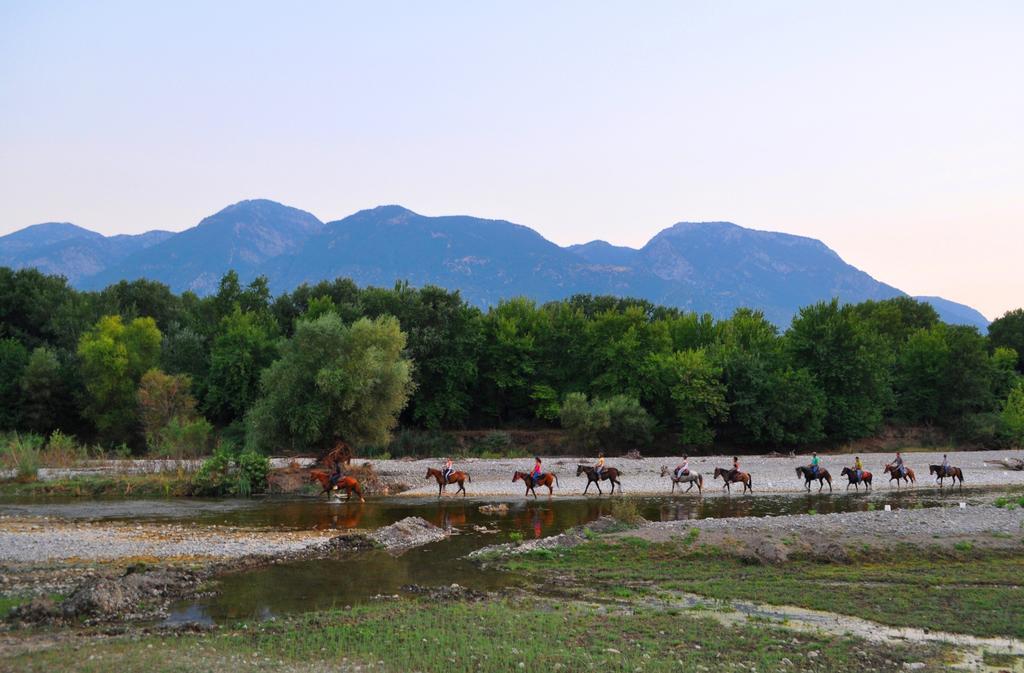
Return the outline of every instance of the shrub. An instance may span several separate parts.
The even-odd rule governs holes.
[[[637,525],[643,521],[635,502],[632,500],[621,498],[613,501],[610,510],[611,515],[618,521],[631,525]]]
[[[231,445],[221,444],[211,457],[204,461],[194,478],[193,495],[221,496],[229,495],[246,497],[265,490],[269,471],[269,458],[255,451],[248,450],[237,453]]]
[[[617,395],[607,399],[596,399],[589,401],[583,393],[571,393],[566,398],[562,406],[560,416],[562,425],[576,441],[586,448],[605,446],[611,449],[619,449],[650,443],[655,422],[637,399],[623,395]]]
[[[3,463],[7,469],[15,469],[18,481],[34,481],[38,476],[38,472],[41,462],[41,451],[43,440],[40,436],[34,434],[14,433],[4,438]]]
[[[153,454],[159,457],[178,459],[194,458],[208,453],[210,438],[213,429],[210,423],[204,418],[198,418],[190,420],[179,417],[174,417],[152,439]]]
[[[69,468],[88,458],[88,450],[77,442],[74,436],[64,434],[58,430],[53,432],[50,436],[45,449],[42,453],[40,460],[41,464],[50,467]]]

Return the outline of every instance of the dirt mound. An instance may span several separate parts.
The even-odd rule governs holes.
[[[367,537],[390,551],[403,551],[418,546],[445,539],[449,536],[448,532],[419,517],[408,517],[395,523],[372,532]]]

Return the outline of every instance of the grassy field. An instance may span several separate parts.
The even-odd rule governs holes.
[[[20,481],[14,480],[0,481],[0,495],[9,496],[34,496],[113,497],[169,497],[190,495],[192,488],[192,474],[185,472],[168,472],[164,473],[129,475],[89,475],[42,481]]]
[[[700,612],[608,608],[573,602],[540,600],[511,602],[498,599],[476,603],[438,603],[408,599],[362,606],[350,610],[315,613],[277,621],[237,625],[217,634],[127,637],[91,641],[86,649],[69,642],[51,650],[9,657],[5,665],[20,671],[109,671],[113,665],[121,673],[219,670],[248,671],[362,670],[443,672],[572,671],[667,671],[812,670],[821,672],[861,670],[898,671],[904,662],[924,662],[926,671],[943,670],[949,654],[939,647],[895,645],[881,649],[857,639],[799,633],[756,622],[727,625]]]
[[[970,548],[942,551],[901,548],[886,551],[874,550],[853,555],[850,563],[827,563],[798,557],[779,565],[760,565],[702,545],[693,537],[673,543],[650,543],[631,537],[612,542],[600,539],[560,552],[535,552],[506,562],[509,569],[588,587],[603,586],[623,596],[667,590],[683,591],[721,599],[737,599],[811,608],[855,616],[895,626],[910,626],[983,636],[1024,637],[1024,547],[1018,552],[978,551]]]

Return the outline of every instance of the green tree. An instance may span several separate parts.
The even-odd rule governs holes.
[[[832,440],[848,440],[871,435],[878,429],[892,400],[891,379],[892,354],[886,339],[869,329],[851,306],[840,306],[837,300],[826,303],[820,303],[801,309],[784,338],[786,347],[795,367],[808,370],[821,387],[826,398],[825,434]]]
[[[20,380],[29,360],[28,350],[15,338],[2,338],[0,342],[0,430],[18,429],[21,418],[22,394]]]
[[[339,439],[356,446],[385,445],[412,391],[411,362],[403,355],[406,339],[394,317],[362,318],[347,326],[335,314],[326,314],[315,320],[297,322],[294,336],[282,344],[281,355],[262,375],[262,395],[248,415],[247,444],[266,453],[279,450],[325,452]]]
[[[140,418],[147,443],[152,450],[159,446],[161,433],[172,420],[185,421],[195,420],[196,414],[196,402],[190,393],[191,381],[187,375],[173,375],[167,374],[158,369],[154,368],[146,372],[141,378],[137,392]]]
[[[161,335],[154,320],[148,317],[136,318],[126,325],[119,316],[111,315],[102,318],[80,338],[78,353],[89,399],[85,409],[87,416],[92,420],[104,441],[116,443],[133,441],[136,435],[137,423],[136,387],[143,374],[159,362]]]
[[[276,326],[267,316],[243,311],[237,307],[221,321],[220,330],[213,342],[210,355],[210,365],[206,383],[204,410],[213,420],[225,424],[243,419],[245,414],[259,396],[260,375],[274,360],[277,354],[277,341]]]
[[[993,348],[1003,347],[1013,349],[1019,358],[1016,364],[1019,372],[1024,373],[1024,308],[1019,308],[1007,312],[1002,316],[991,323],[988,328],[988,337]]]
[[[1000,416],[1001,426],[1001,433],[1005,440],[1016,447],[1024,446],[1024,384],[1017,384],[1010,392],[1005,402]]]
[[[656,353],[649,355],[641,376],[645,404],[655,411],[655,417],[678,430],[680,442],[686,445],[709,445],[714,438],[716,422],[724,420],[728,412],[725,387],[721,380],[722,368],[713,362],[704,349],[663,353]]]
[[[18,383],[22,393],[22,427],[35,433],[48,434],[62,425],[66,427],[73,427],[76,415],[64,373],[64,369],[54,350],[44,347],[34,349]]]
[[[655,422],[637,399],[623,395],[617,395],[607,399],[596,399],[589,402],[583,393],[569,393],[559,411],[562,425],[576,442],[588,449],[600,448],[606,450],[620,451],[627,448],[646,445],[650,442]]]

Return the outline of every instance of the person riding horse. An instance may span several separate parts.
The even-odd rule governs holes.
[[[816,452],[812,452],[812,458],[810,464],[810,469],[813,475],[813,479],[817,479],[819,474],[820,460]]]
[[[906,470],[903,459],[900,452],[897,452],[894,460],[892,464],[893,469],[900,479],[906,477]]]
[[[683,476],[688,476],[690,473],[688,460],[688,456],[683,456],[683,462],[675,468],[674,474],[677,479]]]
[[[952,476],[951,473],[951,467],[948,459],[947,454],[943,454],[943,459],[941,465],[943,472],[943,476],[946,477]]]
[[[733,464],[730,473],[726,476],[728,477],[727,481],[731,481],[741,472],[740,467],[738,456],[733,456]]]
[[[855,456],[854,471],[856,475],[856,479],[858,482],[862,480],[864,472],[862,462],[859,456]]]
[[[605,460],[603,453],[599,453],[598,458],[594,466],[595,475],[600,479],[603,471],[604,470]]]
[[[329,477],[329,486],[331,489],[335,489],[338,483],[344,475],[342,471],[340,460],[335,460],[333,469]]]
[[[533,468],[530,474],[534,487],[536,487],[543,473],[542,470],[542,462],[539,457],[535,457],[535,463]]]
[[[442,475],[445,482],[448,482],[451,476],[454,471],[453,466],[453,462],[450,457],[446,457],[445,462],[442,469]]]

